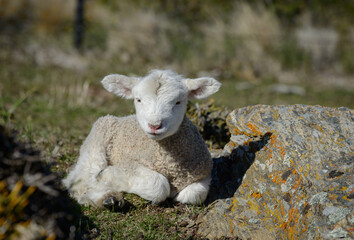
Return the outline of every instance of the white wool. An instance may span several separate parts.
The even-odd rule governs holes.
[[[136,115],[121,117],[106,116],[97,120],[88,136],[80,149],[80,156],[77,163],[63,182],[80,204],[89,204],[100,207],[106,195],[122,192],[134,193],[154,203],[163,202],[167,197],[171,197],[178,201],[184,203],[199,204],[206,199],[211,178],[212,159],[205,144],[197,129],[185,116],[186,107],[189,99],[197,99],[206,97],[218,91],[221,84],[213,78],[186,79],[170,70],[154,70],[144,77],[138,78],[115,74],[107,76],[101,81],[105,89],[121,97],[134,100]]]

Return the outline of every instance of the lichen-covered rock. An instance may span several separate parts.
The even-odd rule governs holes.
[[[215,202],[210,205],[205,213],[199,216],[199,225],[198,234],[210,238],[230,237],[234,236],[243,239],[324,239],[353,238],[354,222],[353,209],[354,187],[353,173],[354,167],[354,111],[346,108],[331,108],[316,106],[295,105],[291,106],[270,106],[258,105],[235,110],[228,116],[228,123],[232,136],[230,142],[214,161],[213,181],[208,199]]]

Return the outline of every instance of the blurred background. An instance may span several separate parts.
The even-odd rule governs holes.
[[[132,104],[105,92],[99,82],[106,74],[117,73],[132,75],[145,75],[150,70],[156,68],[170,68],[188,77],[211,76],[221,81],[224,86],[213,97],[215,105],[232,109],[254,104],[306,104],[354,108],[354,2],[329,0],[257,0],[159,0],[155,1],[143,0],[120,1],[96,0],[0,0],[0,103],[3,121],[12,120],[31,137],[35,129],[41,131],[45,128],[57,129],[88,128],[97,117],[107,113],[122,115],[132,112]],[[83,27],[77,26],[79,9],[83,9]]]

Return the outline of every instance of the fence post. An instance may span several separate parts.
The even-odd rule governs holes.
[[[74,45],[77,49],[81,49],[83,41],[84,35],[84,6],[85,0],[77,0],[76,11],[75,15],[74,30]]]

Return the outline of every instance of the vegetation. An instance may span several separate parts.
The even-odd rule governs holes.
[[[61,189],[59,178],[49,170],[47,165],[40,160],[39,152],[32,148],[31,144],[19,142],[16,138],[16,133],[8,126],[5,127],[0,124],[0,226],[0,239],[65,239],[84,238],[88,228],[80,228],[79,223],[87,223],[89,227],[89,221],[82,214],[76,203],[69,197],[66,191]]]
[[[229,142],[230,136],[226,123],[226,118],[230,111],[224,107],[216,107],[212,101],[207,102],[209,103],[203,104],[194,104],[188,103],[187,116],[198,128],[198,129],[209,148],[222,149],[225,144]]]
[[[75,0],[0,0],[0,125],[13,125],[18,131],[18,138],[25,142],[30,142],[41,151],[40,158],[50,165],[51,170],[61,177],[65,176],[69,168],[76,160],[79,148],[97,117],[109,114],[120,116],[133,113],[133,105],[106,92],[98,83],[108,73],[116,73],[143,75],[152,68],[171,68],[184,75],[194,77],[206,75],[215,77],[223,83],[221,90],[213,96],[214,102],[191,103],[188,112],[189,117],[196,123],[210,147],[222,147],[227,140],[226,126],[223,120],[229,110],[253,104],[317,104],[334,107],[354,107],[353,81],[354,65],[354,47],[353,7],[349,2],[333,1],[312,1],[310,5],[302,1],[218,1],[210,0],[177,1],[149,1],[145,0],[123,1],[87,1],[85,14],[86,22],[85,42],[80,52],[73,48],[72,31]],[[153,206],[137,196],[125,194],[131,205],[125,212],[110,212],[82,206],[77,213],[83,212],[91,221],[79,220],[76,226],[87,237],[99,239],[168,239],[195,238],[196,216],[204,210],[204,206],[183,206],[168,202],[161,206]],[[26,201],[37,193],[26,192],[31,186],[24,187],[15,195],[21,183],[20,178],[16,189],[0,182],[1,202],[0,225],[4,226],[4,216],[14,215],[17,220],[5,231],[11,235],[16,224],[28,224],[21,216],[21,211],[27,209]],[[20,200],[15,212],[5,210],[14,195]]]

